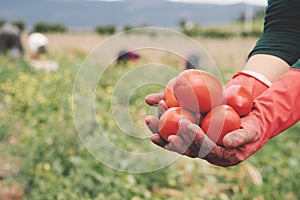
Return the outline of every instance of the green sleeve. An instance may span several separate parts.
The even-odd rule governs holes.
[[[300,59],[297,59],[299,60],[290,67],[295,68],[300,69]]]
[[[250,52],[249,57],[256,54],[267,54],[276,56],[286,61],[289,65],[293,65],[297,61],[300,56],[300,0],[269,0],[266,8],[266,12],[264,26],[264,30],[262,35],[256,44],[253,50]]]

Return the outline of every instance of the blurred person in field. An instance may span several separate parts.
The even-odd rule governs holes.
[[[189,55],[185,61],[184,65],[185,69],[196,69],[199,65],[200,59],[200,55],[197,54],[197,53],[193,53]]]
[[[47,51],[47,46],[49,41],[47,37],[44,34],[36,32],[32,32],[34,33],[30,33],[28,37],[28,41],[30,52],[30,57],[31,59],[35,59],[37,60],[42,59],[42,57],[46,55]]]
[[[47,49],[49,41],[47,37],[44,34],[36,32],[33,32],[29,34],[28,38],[28,42],[30,51],[29,60],[29,64],[34,68],[40,70],[53,71],[57,71],[59,67],[59,65],[56,61],[52,60],[48,60],[46,56],[48,52]]]
[[[18,27],[13,25],[10,23],[5,23],[0,29],[0,53],[7,55],[14,59],[17,58],[23,58],[24,54],[24,49],[21,40],[21,31]]]
[[[130,61],[134,62],[138,60],[140,57],[140,55],[133,51],[125,50],[121,50],[118,54],[117,63],[120,64],[126,64]]]

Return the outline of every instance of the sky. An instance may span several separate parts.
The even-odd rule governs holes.
[[[267,0],[165,0],[168,1],[177,2],[194,3],[202,3],[219,4],[225,4],[242,3],[247,3],[251,4],[260,5],[264,6],[267,5]],[[118,0],[87,0],[90,1],[120,1]]]

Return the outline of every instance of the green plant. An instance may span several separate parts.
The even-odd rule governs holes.
[[[64,33],[67,32],[67,28],[62,24],[58,23],[54,24],[50,24],[42,22],[39,22],[35,24],[33,30],[35,32],[39,32],[43,33],[52,32]]]
[[[16,20],[18,21],[14,21],[13,24],[14,25],[18,27],[21,31],[25,30],[25,23],[21,20]]]
[[[109,34],[110,35],[115,33],[116,31],[116,27],[113,25],[105,25],[103,26],[98,26],[95,28],[95,32],[101,35]]]
[[[69,199],[73,200],[84,199],[109,199],[113,200],[124,199],[152,199],[157,200],[172,199],[231,199],[235,200],[244,199],[300,199],[299,189],[300,163],[300,124],[296,125],[268,142],[262,149],[247,160],[237,166],[226,168],[217,167],[199,159],[190,159],[183,156],[171,165],[162,169],[146,173],[126,173],[111,169],[97,160],[86,150],[78,136],[73,122],[72,105],[72,96],[74,79],[79,68],[84,59],[84,54],[78,54],[69,58],[67,52],[60,55],[51,55],[53,59],[57,60],[60,66],[58,72],[46,72],[33,69],[28,63],[21,61],[12,61],[0,55],[0,158],[10,160],[16,159],[21,160],[17,166],[9,165],[17,172],[9,177],[7,181],[17,182],[25,187],[25,199],[35,200],[40,199]],[[139,151],[157,150],[147,142],[136,143],[134,139],[129,143],[125,143],[124,136],[115,135],[119,130],[111,116],[111,107],[112,102],[109,95],[113,93],[115,83],[133,66],[116,66],[112,65],[103,74],[96,91],[95,102],[96,114],[99,120],[99,125],[106,127],[108,131],[108,137],[120,148]],[[160,85],[153,86],[147,85],[134,91],[128,103],[130,113],[134,122],[141,126],[145,122],[140,120],[150,111],[144,101],[144,97],[151,92],[162,92],[164,88]],[[173,57],[164,57],[164,62],[174,66],[179,62]],[[156,115],[156,110],[152,108],[152,113]]]

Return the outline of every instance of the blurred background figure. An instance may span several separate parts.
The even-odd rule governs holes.
[[[200,59],[200,55],[196,53],[191,53],[193,54],[190,54],[187,58],[185,62],[185,69],[196,69],[199,65]]]
[[[30,53],[30,58],[33,59],[41,59],[41,57],[47,53],[47,46],[49,41],[47,37],[44,34],[40,33],[34,32],[30,34],[29,33],[28,40],[29,48],[31,52]]]
[[[24,50],[23,46],[21,42],[21,31],[18,27],[13,25],[9,23],[5,23],[0,29],[0,53],[11,56],[13,59],[18,58],[23,58],[24,54]]]
[[[28,39],[28,43],[30,51],[29,60],[29,62],[30,66],[38,70],[54,71],[58,71],[59,67],[59,63],[54,60],[48,60],[46,56],[48,52],[47,52],[49,40],[48,39],[44,34],[36,32],[33,32],[29,34]]]
[[[133,61],[133,62],[139,59],[140,58],[139,54],[135,53],[137,52],[125,50],[121,50],[118,54],[117,63],[120,64],[127,64],[128,61]]]

